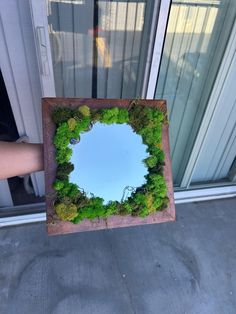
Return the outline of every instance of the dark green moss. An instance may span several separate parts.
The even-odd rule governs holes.
[[[58,125],[63,122],[67,120],[72,117],[73,117],[73,112],[70,108],[64,107],[66,108],[61,108],[60,107],[56,108],[53,112],[52,119],[55,124]]]
[[[67,180],[69,175],[74,169],[74,165],[72,163],[68,162],[69,163],[63,163],[58,165],[57,170],[57,179],[61,180],[64,181],[62,180]]]

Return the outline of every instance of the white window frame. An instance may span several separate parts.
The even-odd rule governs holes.
[[[26,12],[27,4],[25,1],[21,6],[18,1],[14,0],[9,2],[4,1],[0,2],[0,66],[16,124],[19,136],[27,135],[30,141],[34,143],[42,143],[41,112],[41,97],[42,97],[38,73],[37,60],[35,54],[35,49],[33,45],[29,46],[33,41],[32,30],[32,24],[30,18],[30,12]],[[11,194],[7,180],[2,180],[0,186],[0,206],[10,206],[13,204]],[[44,194],[44,176],[43,171],[31,174],[31,178],[34,190],[36,195],[40,196]]]
[[[171,0],[167,0],[165,1],[161,1],[159,10],[155,12],[159,11],[158,18],[158,22],[156,26],[155,33],[154,47],[152,47],[152,43],[150,43],[148,54],[144,79],[143,90],[142,96],[148,99],[154,99],[155,95],[156,85],[158,77],[161,61],[165,38],[171,2]],[[153,30],[153,25],[151,28],[151,37]],[[155,18],[152,23],[155,24]],[[157,7],[157,2],[156,5]]]

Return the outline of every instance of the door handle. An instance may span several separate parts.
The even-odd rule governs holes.
[[[45,76],[49,76],[50,74],[49,64],[48,60],[47,45],[45,32],[45,28],[42,26],[37,26],[36,28],[36,32],[38,51],[40,67],[40,70],[41,74]]]

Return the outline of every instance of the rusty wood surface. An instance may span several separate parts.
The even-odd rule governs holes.
[[[103,229],[124,227],[165,222],[175,220],[175,211],[172,174],[170,155],[169,140],[168,122],[163,124],[162,137],[162,148],[165,154],[164,176],[167,184],[169,201],[168,207],[164,210],[148,216],[144,218],[129,216],[118,216],[120,215],[111,216],[106,219],[99,219],[90,220],[86,219],[78,224],[59,220],[55,213],[53,205],[55,200],[56,195],[52,185],[56,177],[56,173],[55,148],[53,144],[53,139],[56,127],[52,120],[52,112],[56,106],[64,106],[72,108],[78,107],[85,104],[91,108],[98,109],[116,107],[128,107],[132,100],[128,99],[124,99],[120,100],[116,99],[85,99],[67,98],[43,98],[43,127],[44,149],[45,186],[47,219],[47,231],[49,235],[88,231]],[[139,103],[147,106],[159,108],[162,112],[166,113],[166,104],[165,100],[138,100]]]

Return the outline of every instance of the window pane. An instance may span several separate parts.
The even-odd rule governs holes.
[[[48,19],[56,89],[56,95],[66,97],[88,97],[111,98],[129,98],[141,96],[142,84],[144,73],[151,22],[154,1],[99,1],[86,1],[82,0],[70,1],[52,1],[48,0]]]
[[[209,98],[230,34],[235,17],[235,0],[185,0],[175,1],[172,2],[162,61],[156,91],[156,98],[163,98],[167,100],[170,120],[170,135],[171,151],[174,181],[176,185],[179,185],[184,171]]]

